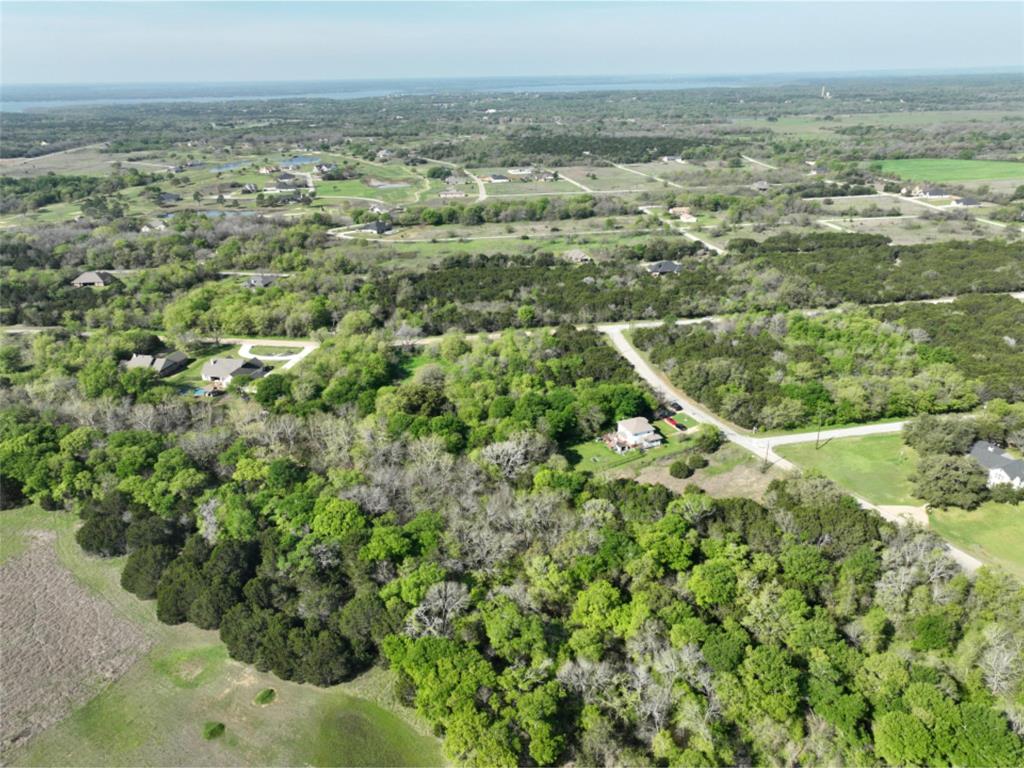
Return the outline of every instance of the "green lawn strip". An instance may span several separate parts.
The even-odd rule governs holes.
[[[931,528],[955,545],[986,563],[1001,567],[1024,581],[1024,504],[1015,505],[992,502],[987,502],[974,510],[951,509],[943,510],[934,509],[929,512]]]
[[[1024,162],[985,160],[975,160],[944,158],[917,158],[913,159],[893,160],[882,161],[882,173],[897,175],[905,179],[945,183],[1024,179]]]
[[[184,754],[197,765],[443,765],[439,743],[415,714],[393,702],[390,672],[375,669],[349,683],[326,689],[285,681],[229,659],[216,633],[187,625],[167,626],[156,621],[154,601],[140,601],[119,586],[123,558],[105,559],[85,555],[73,537],[77,522],[72,515],[30,507],[5,511],[0,518],[0,542],[20,538],[29,530],[54,530],[58,558],[86,588],[110,602],[116,611],[142,628],[154,645],[126,674],[68,716],[21,747],[5,755],[6,765],[63,765],[178,765]],[[276,706],[255,706],[256,695],[268,688],[276,690]],[[206,723],[224,723],[225,731],[219,738],[204,739]]]
[[[806,470],[816,470],[846,489],[877,505],[921,505],[921,501],[913,497],[911,483],[909,477],[916,463],[916,452],[903,445],[901,434],[835,439],[826,441],[817,449],[814,442],[776,446],[775,452]]]

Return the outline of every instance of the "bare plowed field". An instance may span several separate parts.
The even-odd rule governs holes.
[[[104,685],[120,677],[148,647],[149,641],[137,626],[117,616],[108,603],[85,590],[61,564],[54,550],[55,534],[49,531],[28,531],[25,551],[0,565],[0,712],[0,760],[9,749],[64,718],[70,711],[96,694]]]

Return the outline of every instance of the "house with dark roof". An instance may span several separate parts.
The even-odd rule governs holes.
[[[1024,487],[1024,461],[1013,458],[1005,453],[996,445],[987,441],[977,441],[971,448],[969,455],[977,461],[988,473],[988,483],[990,487],[996,485],[1009,484],[1018,489]]]
[[[161,205],[165,205],[179,202],[183,199],[181,196],[174,193],[167,192],[163,192],[159,194],[158,200]]]
[[[105,271],[88,271],[82,273],[72,281],[72,285],[76,287],[102,287],[111,285],[118,282],[117,278],[109,272]]]
[[[201,372],[201,380],[227,387],[235,378],[247,378],[251,379],[261,377],[267,373],[267,369],[255,359],[229,358],[214,358],[207,361],[203,366]]]
[[[361,232],[372,233],[380,235],[384,234],[392,229],[392,225],[390,221],[379,219],[364,223],[360,230]]]
[[[951,205],[959,207],[974,207],[980,204],[978,200],[970,197],[961,197],[952,201]]]
[[[673,261],[663,260],[648,264],[646,268],[648,273],[656,277],[671,274],[679,273],[682,269],[681,265]]]
[[[252,289],[257,289],[266,288],[274,284],[278,278],[278,275],[266,274],[257,274],[249,277],[246,281],[246,286]]]
[[[764,180],[759,180],[751,185],[751,189],[757,192],[762,193],[766,192],[771,188],[768,182]]]
[[[180,351],[174,351],[165,355],[159,356],[144,354],[135,354],[123,364],[127,370],[142,368],[154,371],[159,378],[171,375],[184,369],[188,362],[188,357]]]

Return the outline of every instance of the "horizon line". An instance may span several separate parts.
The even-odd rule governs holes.
[[[910,77],[936,75],[952,76],[994,74],[1024,74],[1024,63],[976,67],[819,70],[794,70],[767,72],[667,73],[641,72],[622,74],[595,73],[591,74],[567,74],[449,75],[416,75],[367,78],[342,77],[305,79],[301,78],[234,80],[180,80],[11,82],[0,80],[0,87],[76,87],[246,85],[303,83],[314,84],[413,81],[417,82],[552,79],[603,79],[616,80],[642,78],[667,79],[679,78],[685,79],[753,78],[831,76],[836,77],[874,77],[897,75]]]

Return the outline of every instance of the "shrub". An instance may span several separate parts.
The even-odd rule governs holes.
[[[221,722],[208,721],[204,724],[203,731],[203,738],[207,740],[212,740],[218,738],[224,734],[225,730],[225,725]]]
[[[672,462],[669,468],[669,472],[672,477],[679,479],[684,479],[692,475],[694,470],[689,465],[686,457],[682,457]]]
[[[266,688],[259,692],[253,702],[258,705],[267,705],[273,702],[276,698],[276,690],[272,688]]]

